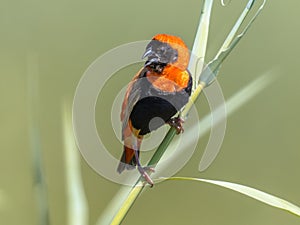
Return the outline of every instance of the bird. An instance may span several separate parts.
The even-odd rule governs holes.
[[[125,170],[137,168],[140,173],[152,188],[153,182],[148,173],[148,170],[155,171],[150,167],[142,167],[140,161],[140,149],[143,138],[145,135],[157,129],[165,124],[175,127],[177,134],[183,132],[183,120],[179,116],[174,117],[184,106],[188,101],[192,91],[192,77],[187,68],[189,63],[190,54],[186,45],[180,37],[167,34],[157,34],[151,40],[146,47],[145,53],[143,54],[142,59],[146,59],[144,65],[136,74],[128,85],[126,91],[122,105],[121,115],[123,148],[123,152],[116,172],[121,173]]]

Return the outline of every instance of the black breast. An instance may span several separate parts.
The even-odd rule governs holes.
[[[140,93],[140,97],[134,106],[131,112],[130,117],[132,124],[134,128],[140,130],[140,135],[144,135],[162,126],[180,110],[188,101],[190,94],[191,94],[192,80],[191,76],[187,87],[179,92],[164,92],[155,88],[151,84],[145,76],[147,71],[142,71],[139,81]]]

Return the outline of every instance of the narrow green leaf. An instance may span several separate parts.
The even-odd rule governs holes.
[[[245,9],[234,26],[232,30],[226,39],[224,43],[220,49],[217,55],[205,68],[200,76],[200,82],[201,82],[205,83],[207,87],[208,86],[214,81],[217,76],[221,66],[222,62],[224,61],[234,48],[239,42],[249,29],[257,17],[259,15],[265,4],[266,0],[264,0],[254,16],[252,18],[241,33],[234,38],[234,36],[244,20],[252,6],[254,2],[255,1],[249,1]]]
[[[229,47],[230,44],[234,38],[238,30],[243,22],[250,11],[255,1],[256,0],[249,0],[248,3],[238,19],[228,35],[219,51],[216,56],[215,58],[218,58],[220,53]]]
[[[198,84],[199,78],[200,75],[203,68],[206,51],[208,38],[209,29],[211,12],[212,10],[213,0],[208,0],[204,2],[201,12],[199,24],[196,34],[192,50],[191,58],[189,63],[188,70],[192,73],[193,77],[193,90],[195,89]]]
[[[212,180],[196,178],[184,177],[173,177],[169,178],[162,178],[158,180],[172,180],[191,181],[195,181],[208,183],[223,187],[240,193],[255,199],[268,205],[290,212],[298,216],[300,216],[300,207],[289,202],[285,200],[267,193],[254,188],[239,184],[224,181]]]
[[[70,105],[66,101],[63,105],[62,113],[63,117],[63,136],[65,155],[65,169],[66,173],[67,203],[68,216],[67,220],[69,225],[78,225],[76,224],[84,225],[88,224],[88,205],[84,190],[81,173],[80,160],[79,153],[75,143],[72,126],[71,103]]]
[[[32,158],[33,186],[35,191],[36,203],[38,215],[38,223],[42,225],[50,225],[49,208],[48,198],[47,183],[45,177],[43,160],[42,151],[42,147],[40,133],[40,126],[39,122],[40,117],[39,104],[40,100],[39,98],[40,94],[39,89],[39,55],[35,52],[29,50],[27,57],[27,86],[28,108],[27,108],[29,133],[31,153]]]

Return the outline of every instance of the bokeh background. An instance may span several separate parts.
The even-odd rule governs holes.
[[[121,1],[92,0],[56,1],[2,1],[0,9],[0,71],[1,75],[0,90],[1,101],[0,160],[0,224],[11,225],[32,225],[39,224],[35,183],[36,177],[33,171],[33,148],[41,150],[42,163],[47,190],[49,213],[51,225],[60,225],[67,224],[67,192],[66,163],[63,140],[63,104],[72,102],[76,86],[87,67],[99,56],[118,45],[134,41],[149,39],[157,33],[170,33],[182,37],[190,48],[192,47],[202,2],[194,0],[188,1],[139,1],[135,0]],[[299,177],[300,165],[300,147],[299,66],[299,12],[300,2],[289,0],[284,1],[268,1],[266,7],[246,36],[228,58],[222,67],[219,79],[225,98],[229,98],[255,79],[267,71],[274,70],[278,78],[269,86],[228,118],[226,134],[221,151],[214,163],[204,172],[198,172],[198,165],[207,142],[209,133],[200,140],[194,156],[177,175],[199,177],[224,180],[245,184],[268,192],[286,199],[300,205],[300,181]],[[143,193],[133,207],[123,224],[257,224],[290,225],[299,224],[300,219],[293,215],[268,206],[234,192],[210,185],[200,183],[171,181],[162,183]],[[121,186],[100,176],[81,158],[82,181],[88,204],[89,225],[96,224],[99,217]],[[213,10],[208,48],[208,59],[213,57],[224,38],[247,1],[233,1],[225,8],[216,0]],[[99,132],[107,135],[105,139],[113,154],[118,158],[121,151],[121,144],[116,142],[111,126],[101,122],[109,120],[109,107],[102,114],[100,109],[96,119]],[[125,86],[140,65],[120,71],[109,89],[115,94],[120,85]],[[209,112],[206,100],[202,95],[196,104],[201,118]],[[113,96],[108,93],[97,103],[97,109],[112,105]]]

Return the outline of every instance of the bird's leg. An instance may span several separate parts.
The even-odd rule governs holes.
[[[181,117],[180,119],[180,116],[179,116],[172,118],[166,122],[170,125],[170,126],[175,128],[176,129],[176,133],[179,134],[184,132],[184,130],[183,125],[184,121]]]
[[[148,173],[145,171],[148,170],[152,172],[154,172],[154,169],[150,167],[142,167],[139,160],[138,152],[137,151],[133,151],[135,152],[135,157],[137,165],[138,170],[143,177],[150,186],[151,187],[153,187],[154,184]]]

